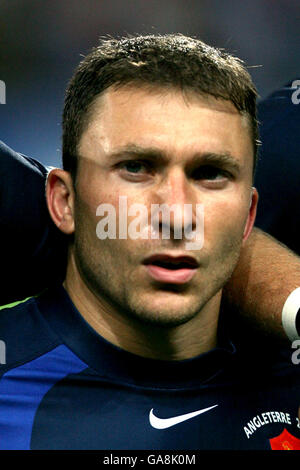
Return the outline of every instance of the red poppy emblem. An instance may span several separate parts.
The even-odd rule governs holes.
[[[271,439],[269,439],[272,451],[273,450],[300,450],[300,439],[297,438],[292,435],[285,429],[284,429],[282,433],[279,435]]]

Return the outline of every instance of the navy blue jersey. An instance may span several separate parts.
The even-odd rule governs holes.
[[[67,245],[66,236],[61,233],[52,221],[47,210],[45,194],[45,186],[47,170],[41,163],[29,157],[19,154],[0,141],[0,230],[1,252],[1,272],[0,305],[15,301],[38,293],[43,289],[63,278],[65,272]]]
[[[260,197],[257,210],[256,225],[279,240],[300,255],[299,229],[300,211],[300,143],[299,139],[300,119],[300,103],[298,104],[292,99],[297,89],[292,87],[293,81],[276,91],[258,104],[258,118],[260,122],[260,136],[262,144],[260,150],[255,181]]]
[[[6,343],[6,363],[0,365],[0,449],[124,449],[171,450],[231,449],[235,450],[257,449],[268,450],[280,448],[300,449],[300,424],[297,416],[300,399],[300,366],[293,363],[290,349],[287,354],[264,342],[261,346],[257,341],[250,351],[237,350],[225,331],[225,322],[220,322],[220,343],[216,349],[192,359],[181,361],[167,361],[147,359],[127,352],[111,344],[101,337],[88,325],[72,303],[63,287],[57,286],[12,308],[0,311],[0,323],[1,339]]]

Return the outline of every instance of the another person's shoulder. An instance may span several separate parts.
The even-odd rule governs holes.
[[[0,307],[0,338],[3,351],[0,369],[0,375],[15,367],[31,361],[60,344],[58,337],[49,328],[43,318],[37,304],[36,297],[31,297],[20,301],[15,302]]]
[[[244,358],[242,354],[242,364],[247,365],[249,377],[250,376],[260,381],[255,383],[265,383],[269,385],[273,383],[275,387],[283,385],[297,386],[299,391],[300,383],[300,368],[298,364],[300,363],[300,346],[298,352],[294,349],[292,344],[288,344],[274,343],[271,338],[265,338],[258,335],[255,339],[255,345],[252,345],[252,349],[247,351]]]
[[[32,175],[30,176],[35,177],[36,181],[41,181],[42,183],[49,170],[47,167],[37,160],[31,157],[29,157],[14,150],[4,143],[5,142],[0,141],[0,172],[5,175],[9,179],[20,179],[27,175]]]
[[[36,294],[49,285],[53,280],[62,278],[65,267],[67,241],[65,236],[59,231],[50,218],[47,208],[45,193],[46,179],[49,169],[38,161],[15,151],[0,141],[0,222],[2,246],[6,248],[2,251],[1,266],[3,274],[0,289],[0,304],[11,302],[27,296]]]
[[[261,143],[255,181],[260,197],[256,220],[256,226],[269,233],[293,250],[299,253],[298,221],[300,216],[299,186],[300,168],[300,144],[299,139],[300,113],[300,102],[298,106],[293,98],[298,90],[294,85],[295,79],[283,86],[258,103],[258,117],[260,125],[260,135]]]
[[[261,158],[263,159],[265,155],[272,154],[281,155],[283,167],[287,160],[300,167],[299,159],[295,159],[295,155],[299,155],[300,147],[298,136],[299,135],[300,115],[300,99],[298,105],[294,98],[297,91],[295,84],[296,80],[292,80],[282,87],[274,91],[269,95],[258,103],[258,118],[260,127],[261,147]]]

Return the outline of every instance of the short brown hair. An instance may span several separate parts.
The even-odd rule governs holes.
[[[254,170],[256,165],[258,140],[258,126],[256,116],[256,105],[257,91],[248,72],[240,59],[236,58],[222,50],[209,46],[198,39],[192,38],[179,34],[169,34],[167,35],[151,35],[128,37],[117,39],[102,39],[99,44],[81,61],[69,83],[66,93],[63,115],[63,168],[71,173],[75,179],[77,164],[77,149],[80,138],[88,120],[88,112],[95,98],[112,86],[116,87],[133,83],[141,85],[156,85],[162,87],[173,87],[185,90],[190,90],[202,95],[211,95],[215,97],[231,101],[239,112],[244,113],[249,119],[254,152]]]

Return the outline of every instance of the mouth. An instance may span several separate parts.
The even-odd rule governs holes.
[[[154,255],[148,258],[143,262],[150,277],[159,282],[175,284],[183,284],[189,282],[195,274],[199,266],[198,262],[193,257],[187,256],[173,256],[162,254],[160,255]]]

